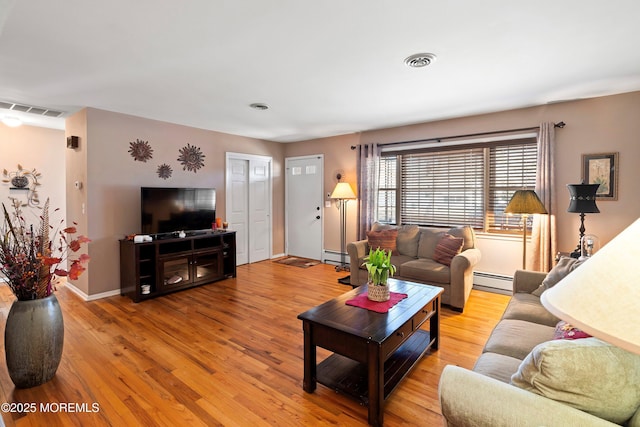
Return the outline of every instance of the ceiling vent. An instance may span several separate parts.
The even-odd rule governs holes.
[[[436,55],[431,53],[418,53],[409,56],[403,61],[406,65],[412,68],[420,68],[428,66],[436,60]]]
[[[63,116],[65,112],[39,107],[26,105],[3,101],[0,101],[0,109],[4,109],[13,111],[17,111],[27,113],[43,116],[58,118]]]
[[[249,105],[251,108],[259,110],[265,110],[269,109],[269,106],[267,104],[261,103],[253,103]]]

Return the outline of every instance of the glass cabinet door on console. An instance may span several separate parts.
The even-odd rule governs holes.
[[[161,286],[166,289],[169,288],[177,288],[192,283],[191,267],[192,257],[188,256],[177,256],[170,258],[162,258],[159,263],[160,275],[162,282]]]
[[[220,279],[223,275],[222,252],[220,249],[215,251],[211,251],[197,255],[194,255],[193,261],[194,273],[194,282],[208,282]]]

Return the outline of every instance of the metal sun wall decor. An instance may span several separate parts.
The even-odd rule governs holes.
[[[138,139],[135,140],[137,141],[129,143],[130,147],[129,152],[136,162],[137,161],[145,162],[153,157],[153,150],[148,142]]]
[[[204,155],[199,147],[188,144],[180,149],[178,160],[183,167],[183,170],[195,172],[204,166]],[[135,161],[146,162],[153,157],[153,150],[149,142],[136,138],[134,142],[129,142],[129,149],[128,151]],[[159,178],[166,180],[172,176],[173,170],[171,166],[166,163],[162,163],[156,168],[156,173]]]
[[[162,164],[157,167],[157,173],[159,177],[166,180],[166,179],[170,178],[172,174],[172,170],[171,166],[165,163]]]
[[[199,169],[204,166],[204,160],[205,155],[201,151],[199,147],[188,145],[179,150],[180,156],[179,154],[178,160],[183,166],[183,170],[193,171],[195,173]]]
[[[5,169],[3,171],[3,178],[2,182],[11,184],[13,189],[18,189],[27,190],[27,202],[25,203],[14,197],[8,197],[13,201],[18,203],[22,206],[39,207],[40,202],[37,191],[37,187],[42,184],[38,181],[42,174],[35,169],[29,170],[23,168],[19,163],[16,171],[10,172]]]

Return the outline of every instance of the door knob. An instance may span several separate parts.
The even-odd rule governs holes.
[[[316,215],[316,219],[320,220],[318,219],[322,218],[318,215],[317,217]]]

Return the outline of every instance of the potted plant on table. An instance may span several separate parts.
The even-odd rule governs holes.
[[[71,260],[70,254],[80,251],[81,245],[91,240],[81,235],[75,238],[70,237],[77,232],[74,226],[54,231],[55,243],[50,239],[49,208],[49,199],[46,200],[36,228],[25,220],[19,201],[13,200],[13,210],[10,215],[3,203],[4,221],[0,230],[0,271],[5,277],[5,281],[17,299],[12,305],[6,321],[5,336],[5,348],[7,367],[11,378],[17,388],[27,388],[42,384],[50,380],[55,373],[60,362],[64,337],[64,329],[62,315],[59,304],[54,294],[55,284],[59,277],[68,277],[73,280],[81,275],[90,257],[86,254],[81,254]],[[68,270],[64,265],[64,260],[69,262]]]
[[[370,249],[369,254],[364,259],[364,265],[368,272],[368,298],[373,301],[381,302],[390,300],[390,294],[387,282],[388,278],[393,276],[396,272],[396,268],[391,262],[391,250],[387,251],[383,249],[378,248],[374,250]]]

